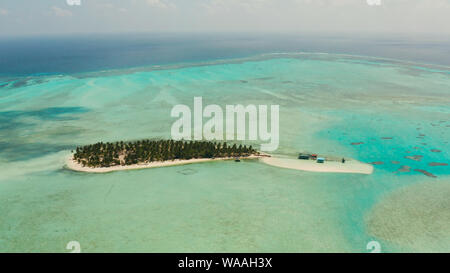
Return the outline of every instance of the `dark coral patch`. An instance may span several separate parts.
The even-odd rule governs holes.
[[[377,162],[373,162],[370,164],[375,165],[381,165],[385,163],[381,161],[375,161]]]
[[[363,142],[355,142],[351,143],[351,145],[360,145],[365,143]]]
[[[447,165],[449,164],[445,163],[432,162],[427,165],[431,166],[449,166]]]
[[[43,120],[73,120],[75,117],[62,116],[68,114],[79,114],[83,113],[88,112],[88,109],[81,107],[49,107],[51,108],[46,108],[38,110],[24,111],[6,111],[0,112],[0,118],[7,119],[14,119],[24,117],[35,117],[39,118]]]
[[[415,161],[419,161],[424,157],[421,155],[416,155],[412,156],[405,156],[406,159],[410,159]]]
[[[435,178],[438,177],[429,172],[425,170],[419,169],[414,169],[414,171],[422,173],[427,176],[430,177]]]
[[[193,169],[187,168],[188,169],[184,169],[176,172],[184,175],[191,175],[196,173],[199,172]]]
[[[408,166],[404,165],[406,166],[400,166],[402,167],[397,170],[400,172],[410,172],[411,168],[412,167]]]
[[[41,143],[26,143],[0,142],[0,153],[1,157],[5,158],[10,162],[26,160],[36,158],[57,152],[64,150],[74,149],[74,146],[70,145],[59,144]]]

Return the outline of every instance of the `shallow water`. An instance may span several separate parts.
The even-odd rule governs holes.
[[[419,184],[431,191],[436,183],[448,183],[449,166],[428,166],[431,162],[449,163],[448,144],[450,89],[449,71],[446,67],[424,68],[419,65],[382,59],[326,54],[271,54],[257,57],[199,64],[54,76],[27,77],[4,80],[0,92],[0,251],[65,252],[67,242],[77,240],[85,252],[123,251],[178,252],[315,252],[338,251],[365,252],[367,242],[379,239],[383,251],[449,251],[450,235],[446,229],[425,233],[413,245],[408,234],[418,234],[420,230],[411,231],[407,226],[414,214],[400,212],[415,210],[416,204],[395,198],[400,214],[384,213],[386,222],[373,220],[373,215],[380,216],[379,207],[392,202],[387,196]],[[217,104],[225,108],[225,104],[280,104],[280,146],[276,153],[290,155],[305,151],[355,158],[364,162],[378,162],[373,175],[312,173],[273,167],[251,160],[240,162],[214,162],[194,165],[99,174],[78,173],[63,169],[64,159],[74,146],[101,141],[130,140],[144,138],[168,138],[173,120],[170,116],[171,107],[180,103],[193,106],[193,96],[203,96],[203,104]],[[441,197],[427,201],[437,205],[418,209],[420,214],[435,213],[437,218],[448,210]],[[387,224],[394,217],[403,219],[396,222],[395,231],[408,240],[392,240]],[[415,170],[425,170],[437,176],[433,178]],[[427,236],[439,236],[440,242],[427,240]],[[403,166],[411,167],[409,172],[397,172]],[[421,155],[420,162],[407,157]],[[449,224],[443,217],[438,224]]]
[[[370,233],[387,241],[403,247],[403,251],[413,251],[430,252],[443,251],[447,252],[450,250],[449,243],[450,226],[448,224],[450,221],[450,202],[448,198],[450,191],[449,179],[428,183],[424,182],[408,187],[402,188],[386,196],[382,201],[375,205],[374,209],[366,216],[367,228]]]

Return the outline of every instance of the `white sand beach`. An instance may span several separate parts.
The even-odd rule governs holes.
[[[302,160],[279,156],[272,156],[265,154],[255,155],[239,159],[258,159],[262,162],[269,165],[282,168],[292,169],[305,171],[318,172],[343,173],[348,173],[371,174],[373,171],[373,166],[353,159],[346,159],[345,164],[337,161],[325,161],[325,163],[317,163],[313,160]],[[117,171],[142,169],[151,168],[175,166],[215,161],[234,160],[234,157],[220,158],[215,158],[213,159],[207,158],[184,160],[163,161],[130,165],[123,166],[101,167],[95,168],[85,167],[73,160],[72,154],[66,159],[66,167],[71,170],[80,172],[97,173],[105,173]]]
[[[95,173],[105,173],[117,171],[130,170],[152,168],[163,167],[167,167],[171,166],[191,164],[198,163],[215,161],[232,160],[236,157],[218,158],[213,158],[215,159],[207,158],[184,160],[163,161],[155,162],[138,164],[122,166],[102,167],[94,168],[88,167],[84,167],[77,162],[73,160],[73,155],[70,155],[66,161],[66,167],[71,170],[82,172]],[[260,154],[262,155],[253,155],[246,157],[240,157],[241,160],[250,159],[256,159],[266,157],[269,155]]]
[[[298,160],[300,159],[281,157],[273,156],[271,157],[265,157],[260,159],[260,161],[269,165],[278,167],[305,171],[318,172],[341,173],[350,173],[369,174],[373,174],[373,166],[353,159],[346,159],[346,163],[342,163],[338,161],[326,161],[323,163],[318,163],[313,160]]]

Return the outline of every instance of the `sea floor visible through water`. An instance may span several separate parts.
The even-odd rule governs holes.
[[[267,54],[256,57],[189,64],[59,75],[2,77],[0,88],[0,252],[67,252],[66,244],[78,240],[84,252],[367,252],[367,242],[379,241],[383,252],[421,251],[450,252],[450,204],[446,192],[450,190],[448,140],[450,125],[450,71],[448,67],[417,64],[378,58],[332,54]],[[77,146],[102,141],[134,140],[148,138],[169,138],[173,119],[169,114],[175,104],[192,105],[195,96],[202,96],[204,104],[280,105],[280,146],[276,153],[290,156],[305,151],[352,158],[375,165],[372,175],[356,174],[315,173],[274,167],[254,161],[231,162],[227,161],[99,174],[78,173],[63,168],[68,153]]]

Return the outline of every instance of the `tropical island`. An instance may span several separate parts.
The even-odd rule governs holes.
[[[195,141],[153,140],[139,140],[131,142],[99,142],[94,144],[77,147],[71,154],[66,163],[66,167],[75,171],[95,173],[104,173],[116,171],[161,167],[180,165],[223,160],[258,159],[263,163],[276,167],[313,172],[352,173],[369,174],[373,173],[373,166],[347,157],[344,162],[328,156],[323,158],[300,160],[293,157],[280,155],[273,156],[257,151],[251,146],[234,144],[230,145],[225,142]]]
[[[126,142],[122,141],[113,143],[107,142],[99,142],[94,144],[77,147],[72,153],[66,165],[69,169],[86,172],[97,172],[101,173],[122,170],[147,168],[178,165],[194,163],[217,160],[229,160],[233,159],[239,161],[241,157],[251,159],[269,156],[256,151],[253,147],[240,144],[229,145],[225,142],[197,141],[152,140],[139,140],[132,142]]]

